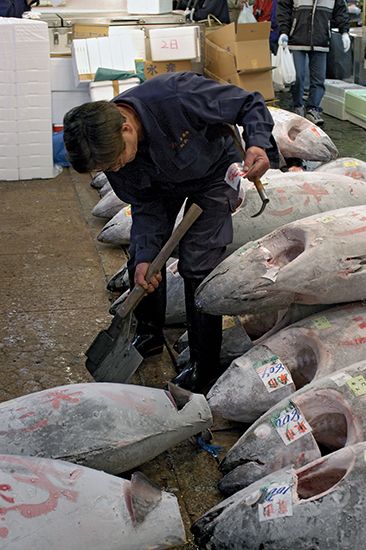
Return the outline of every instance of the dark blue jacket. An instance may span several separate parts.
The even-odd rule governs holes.
[[[5,17],[12,17],[21,18],[24,12],[30,11],[30,7],[25,0],[0,0],[0,16]]]
[[[137,244],[136,263],[153,260],[162,245],[158,237],[162,232],[164,221],[164,206],[161,199],[184,193],[185,189],[199,189],[214,179],[223,179],[229,165],[240,158],[231,136],[225,135],[223,123],[242,126],[246,147],[257,146],[266,150],[274,166],[278,161],[278,151],[272,135],[273,121],[261,95],[257,93],[249,93],[238,87],[227,84],[223,85],[194,73],[184,72],[159,75],[117,96],[113,101],[129,105],[137,112],[143,127],[144,142],[140,143],[135,159],[116,172],[107,172],[107,176],[117,196],[124,201],[133,205],[134,234],[144,235]]]

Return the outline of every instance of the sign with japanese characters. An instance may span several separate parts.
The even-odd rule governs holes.
[[[366,394],[366,380],[364,376],[362,375],[358,375],[351,378],[347,381],[347,384],[351,390],[354,394],[354,395],[358,397]]]
[[[271,421],[281,438],[283,442],[287,445],[312,431],[311,427],[297,406],[290,401],[288,406],[283,410],[273,415]]]
[[[272,357],[256,362],[254,365],[255,370],[265,386],[268,392],[272,392],[282,387],[293,383],[290,371],[282,363],[277,355],[273,355]]]

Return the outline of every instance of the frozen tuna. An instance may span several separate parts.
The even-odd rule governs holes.
[[[258,240],[244,245],[218,265],[197,289],[196,298],[198,305],[207,313],[232,315],[285,308],[292,303],[306,304],[350,302],[366,298],[366,205],[362,206],[343,208],[311,216],[288,224]]]
[[[361,361],[311,383],[281,401],[258,419],[243,435],[229,451],[221,464],[222,471],[227,474],[220,483],[221,490],[226,493],[232,493],[246,486],[267,474],[288,464],[299,467],[327,453],[358,442],[366,440],[366,361]]]
[[[99,190],[99,193],[100,197],[103,197],[112,190],[112,188],[108,180]]]
[[[169,548],[185,542],[185,535],[177,500],[174,495],[161,491],[140,473],[133,473],[130,481],[88,468],[62,461],[33,457],[10,455],[0,455],[1,484],[0,488],[1,506],[0,547],[9,550],[23,550],[33,548],[40,550],[65,547],[69,550],[141,550]]]
[[[162,452],[210,426],[212,422],[211,412],[203,395],[192,394],[174,386],[168,391],[140,386],[108,383],[86,383],[58,387],[20,397],[0,404],[0,424],[1,428],[0,449],[1,453],[44,457],[62,459],[114,473],[125,472],[155,457]]]
[[[101,230],[97,237],[98,241],[105,243],[116,245],[125,245],[129,244],[132,224],[131,209],[130,204],[120,209]]]
[[[92,214],[97,217],[106,218],[112,218],[123,208],[128,205],[119,199],[112,189],[106,195],[102,197],[92,210]]]
[[[241,208],[233,216],[234,238],[232,244],[228,246],[228,252],[235,250],[246,243],[260,238],[281,226],[290,222],[315,214],[343,207],[366,204],[366,182],[353,179],[347,176],[315,172],[277,173],[272,172],[269,176],[265,175],[263,179],[266,183],[266,192],[270,201],[264,212],[256,218],[251,218],[258,201],[258,193],[254,187],[248,188]]]
[[[316,172],[324,172],[328,174],[338,174],[347,176],[351,177],[355,179],[360,179],[366,181],[366,162],[353,158],[343,157],[322,165],[320,167],[316,168]]]
[[[333,372],[341,365],[345,367],[362,360],[366,357],[366,305],[357,302],[337,307],[331,308],[310,316],[283,329],[268,338],[264,338],[244,355],[235,359],[213,386],[207,396],[211,409],[214,413],[231,420],[248,423],[252,422],[273,405],[311,381]]]
[[[305,160],[328,162],[337,158],[338,154],[337,148],[327,134],[320,128],[305,118],[285,110],[273,107],[269,107],[270,112],[274,121],[273,135],[276,141],[282,155],[286,158],[291,158],[296,157]]]
[[[359,443],[318,459],[299,469],[285,468],[265,477],[217,505],[196,522],[192,528],[199,548],[221,550],[252,550],[256,549],[275,550],[332,550],[363,549],[366,536],[366,529],[363,519],[366,512],[365,477],[365,461],[366,443]]]
[[[105,172],[101,172],[99,173],[93,177],[90,183],[91,186],[96,189],[101,189],[107,182],[108,184],[108,180],[104,173]]]

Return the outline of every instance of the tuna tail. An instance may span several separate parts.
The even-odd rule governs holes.
[[[131,479],[130,496],[131,509],[130,514],[134,523],[139,524],[143,522],[148,514],[159,504],[162,498],[162,493],[159,487],[154,484],[140,472],[132,473]]]

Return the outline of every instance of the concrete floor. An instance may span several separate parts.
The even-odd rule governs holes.
[[[55,179],[0,183],[2,206],[0,222],[0,306],[1,310],[0,333],[0,402],[28,393],[59,385],[90,381],[91,377],[86,370],[84,353],[96,334],[110,323],[109,305],[116,297],[107,292],[106,283],[110,277],[123,263],[125,256],[123,250],[99,243],[95,238],[106,221],[91,216],[91,210],[99,198],[97,191],[89,187],[89,176],[81,176],[70,170],[66,170]],[[178,496],[187,530],[188,542],[183,549],[195,549],[188,530],[191,523],[221,499],[215,485],[220,477],[215,460],[210,455],[198,450],[193,441],[187,441],[140,468],[149,477],[164,489],[174,492]],[[338,146],[341,156],[354,156],[366,161],[365,129],[327,117],[326,129]],[[161,358],[148,360],[141,366],[134,382],[161,388],[174,373],[166,351]],[[223,446],[223,452],[233,444],[244,427],[215,423],[214,442]],[[177,331],[167,331],[171,340],[178,335]]]

